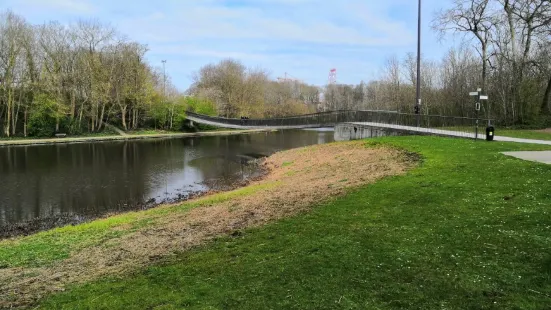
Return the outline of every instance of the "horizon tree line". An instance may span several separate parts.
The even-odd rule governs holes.
[[[41,25],[33,25],[9,10],[0,13],[0,116],[1,136],[51,136],[54,132],[63,131],[72,134],[92,133],[104,130],[108,123],[130,130],[150,125],[161,128],[173,127],[185,117],[178,91],[160,71],[146,62],[145,57],[148,50],[146,45],[127,39],[110,26],[96,21],[79,21],[68,26],[55,22],[48,22]],[[163,92],[163,84],[166,78],[166,92]]]
[[[298,81],[275,81],[263,68],[248,68],[238,60],[228,59],[204,66],[194,74],[192,84],[184,93],[180,93],[161,69],[146,62],[147,45],[127,39],[110,26],[96,21],[81,21],[67,26],[54,21],[34,26],[11,11],[0,12],[0,136],[47,136],[60,131],[72,134],[95,133],[103,130],[110,124],[128,131],[146,127],[177,130],[184,124],[186,110],[227,117],[277,117],[331,110],[348,109],[388,110],[412,113],[415,100],[416,74],[416,57],[412,52],[401,57],[389,56],[377,79],[353,85],[336,84],[319,87]],[[543,127],[551,125],[551,2],[547,0],[454,0],[452,6],[435,14],[431,27],[442,36],[453,33],[463,39],[461,44],[453,47],[439,60],[423,59],[421,71],[422,113],[459,116],[474,116],[474,101],[468,94],[480,87],[491,98],[483,107],[483,117],[494,118],[497,124],[511,126]]]

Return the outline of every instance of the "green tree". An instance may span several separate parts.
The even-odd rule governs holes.
[[[66,115],[62,105],[51,96],[46,94],[38,94],[34,99],[32,103],[28,119],[28,133],[30,136],[41,137],[47,137],[51,136],[55,133],[57,124],[59,124],[60,120]]]

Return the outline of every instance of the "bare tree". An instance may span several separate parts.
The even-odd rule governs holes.
[[[448,32],[471,34],[475,37],[479,44],[478,50],[480,54],[482,67],[481,78],[481,86],[484,92],[486,88],[486,84],[488,72],[489,46],[491,37],[491,30],[495,23],[489,4],[490,0],[455,0],[454,5],[451,9],[440,11],[433,22],[433,28],[439,32],[442,37]]]
[[[3,125],[3,131],[6,136],[9,136],[15,132],[16,109],[17,101],[16,103],[17,88],[23,84],[24,56],[23,52],[25,31],[28,26],[24,20],[10,11],[8,11],[0,15],[0,88],[2,93],[2,97],[1,101],[3,109],[0,116],[5,115]]]

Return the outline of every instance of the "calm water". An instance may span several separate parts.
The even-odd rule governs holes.
[[[292,130],[276,132],[229,136],[110,142],[56,145],[0,147],[0,227],[39,218],[50,218],[62,215],[81,216],[99,215],[182,198],[191,193],[207,190],[215,184],[222,186],[233,184],[257,173],[254,166],[247,163],[252,159],[269,155],[277,151],[333,141],[333,132],[325,130]]]

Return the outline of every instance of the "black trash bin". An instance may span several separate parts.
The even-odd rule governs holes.
[[[486,129],[486,141],[493,141],[494,137],[495,130],[493,126],[488,126]]]

